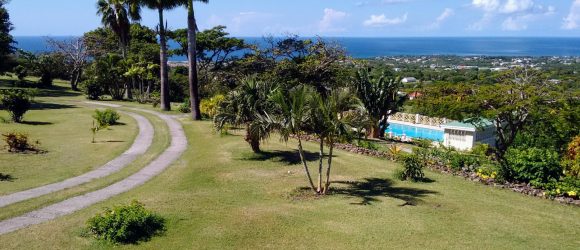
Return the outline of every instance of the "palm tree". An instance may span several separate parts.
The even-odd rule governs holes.
[[[300,86],[287,92],[279,91],[270,98],[275,104],[275,108],[272,115],[267,114],[258,116],[256,124],[263,128],[267,128],[271,131],[276,130],[281,134],[282,140],[287,141],[291,135],[296,135],[298,142],[298,151],[308,179],[311,189],[317,194],[321,195],[326,194],[330,186],[330,177],[332,164],[334,144],[338,141],[347,137],[351,134],[351,121],[345,114],[361,108],[360,101],[347,90],[331,90],[326,99],[319,93],[309,88]],[[318,187],[315,187],[309,168],[304,155],[301,136],[306,133],[317,135],[319,142]],[[325,142],[329,148],[326,172],[326,180],[323,185],[323,170],[324,152]]]
[[[123,58],[126,59],[127,55],[128,47],[130,43],[130,19],[136,21],[141,19],[140,12],[140,4],[135,0],[98,0],[97,5],[97,14],[101,16],[101,22],[104,26],[110,28],[115,33],[119,40],[119,44]],[[131,89],[128,82],[125,85],[127,97],[131,100],[132,96]]]
[[[377,138],[383,136],[387,125],[387,117],[397,112],[402,105],[405,99],[398,95],[398,91],[401,84],[399,79],[389,79],[385,73],[378,77],[372,77],[368,69],[358,71],[354,80],[354,85],[356,88],[358,96],[366,108],[373,123],[371,130],[372,137]]]
[[[140,0],[140,2],[148,8],[153,9],[158,11],[159,21],[158,29],[160,42],[160,67],[161,89],[161,109],[168,112],[171,108],[170,104],[169,91],[169,84],[168,80],[169,76],[168,68],[167,43],[167,34],[165,24],[164,15],[164,11],[175,8],[181,4],[183,0]]]
[[[218,109],[218,113],[214,119],[215,126],[219,130],[224,129],[226,124],[234,126],[245,126],[246,132],[245,140],[249,143],[252,149],[256,153],[261,152],[260,147],[260,141],[269,137],[269,130],[262,127],[256,126],[255,122],[258,115],[263,114],[270,109],[270,104],[268,98],[275,89],[275,85],[271,83],[257,80],[256,78],[245,78],[242,82],[239,88],[229,93],[225,100],[221,103]]]
[[[192,119],[197,120],[201,120],[202,116],[201,115],[200,106],[199,87],[197,67],[197,52],[196,48],[197,30],[197,26],[194,9],[193,2],[196,1],[206,3],[210,0],[185,0],[187,1],[186,5],[188,10],[188,51],[189,73],[189,82],[190,102],[192,114]]]

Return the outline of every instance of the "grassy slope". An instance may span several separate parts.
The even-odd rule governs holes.
[[[147,184],[127,193],[64,218],[0,237],[4,248],[41,248],[47,246],[54,248],[110,248],[106,243],[80,236],[85,221],[103,207],[138,199],[168,219],[168,231],[162,236],[137,246],[124,246],[120,248],[176,249],[217,248],[318,248],[329,249],[340,248],[430,248],[447,249],[451,248],[578,249],[580,233],[580,209],[472,183],[457,177],[428,172],[433,183],[409,183],[394,181],[390,178],[396,165],[387,161],[341,152],[336,159],[334,177],[338,181],[359,181],[360,186],[336,185],[343,194],[316,200],[294,200],[287,197],[297,188],[306,184],[300,165],[296,164],[295,154],[286,154],[293,149],[293,144],[285,145],[273,140],[264,148],[280,157],[256,160],[243,140],[237,136],[223,137],[210,133],[211,124],[184,122],[191,146],[183,159]],[[358,205],[363,200],[369,201],[370,205]],[[309,144],[307,149],[314,151],[316,146]],[[409,202],[417,206],[401,206]]]
[[[40,90],[31,111],[24,115],[25,124],[5,123],[0,123],[0,133],[17,132],[28,134],[32,141],[40,140],[40,149],[48,151],[44,154],[12,154],[3,149],[0,152],[0,173],[11,175],[15,179],[10,182],[0,182],[0,195],[22,190],[63,180],[81,174],[104,164],[119,155],[124,151],[129,148],[138,132],[136,122],[130,117],[122,114],[120,122],[124,124],[99,132],[97,136],[97,143],[91,143],[92,135],[90,129],[92,125],[94,108],[90,108],[80,105],[79,101],[84,99],[77,93],[68,91],[64,82],[57,82],[54,88],[47,90]],[[0,110],[0,118],[9,119],[8,113]],[[0,87],[7,87],[5,82],[0,82]],[[2,140],[0,147],[6,146]]]

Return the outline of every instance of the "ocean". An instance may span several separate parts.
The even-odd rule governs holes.
[[[344,47],[349,55],[355,58],[372,58],[384,56],[410,56],[433,55],[480,56],[571,56],[575,57],[580,56],[580,38],[551,38],[529,37],[455,37],[451,38],[437,37],[409,38],[345,38],[323,38],[329,41],[335,42]],[[18,43],[15,47],[34,52],[43,52],[48,50],[45,41],[45,37],[14,37]],[[246,43],[263,44],[263,38],[245,37]],[[184,61],[185,57],[171,57],[171,61]],[[53,37],[57,39],[65,39],[68,37]],[[175,43],[170,43],[170,47],[176,47]]]

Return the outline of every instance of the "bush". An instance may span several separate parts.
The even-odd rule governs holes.
[[[565,175],[571,177],[580,178],[580,136],[576,136],[568,146],[562,162],[562,167],[563,165]]]
[[[400,169],[395,172],[395,178],[401,180],[405,180],[420,181],[424,180],[424,174],[423,170],[424,164],[416,155],[407,155],[403,160],[403,169]]]
[[[580,194],[580,179],[571,177],[566,177],[559,181],[553,180],[547,183],[532,183],[533,186],[546,190],[546,195],[550,197],[565,196],[573,198],[578,199]]]
[[[107,209],[102,213],[96,215],[87,222],[88,230],[98,238],[106,240],[115,243],[135,243],[148,240],[153,236],[165,230],[165,219],[160,216],[149,211],[139,202],[133,201],[130,205],[124,206],[117,206],[112,209]]]
[[[4,141],[7,145],[8,150],[9,152],[18,153],[29,151],[38,151],[36,146],[41,143],[37,141],[33,144],[29,142],[29,138],[26,134],[18,133],[12,132],[14,133],[9,133],[1,135],[4,137]]]
[[[94,113],[93,117],[97,122],[99,127],[105,127],[109,126],[116,125],[118,120],[120,119],[120,115],[114,110],[110,109],[107,109],[103,111],[97,110],[95,110],[95,115]]]
[[[182,113],[190,113],[191,111],[190,102],[187,98],[187,100],[181,104],[178,108],[178,111]]]
[[[478,156],[468,155],[462,154],[458,152],[455,152],[450,155],[449,160],[449,164],[451,168],[458,171],[461,170],[466,170],[471,171],[477,169],[480,165],[481,167],[481,161]]]
[[[432,140],[424,139],[414,139],[413,142],[413,144],[417,145],[418,147],[425,148],[431,148],[433,146],[433,142]]]
[[[22,81],[28,76],[28,71],[24,66],[20,65],[17,65],[13,70],[19,80]]]
[[[200,104],[200,110],[202,114],[203,117],[208,118],[212,118],[217,114],[218,108],[221,102],[225,99],[225,95],[217,95],[209,99],[203,99]]]
[[[369,141],[361,140],[363,141],[359,141],[357,144],[358,147],[363,148],[370,150],[375,150],[375,151],[379,149],[379,147],[376,143]]]
[[[100,84],[96,81],[91,79],[92,80],[87,80],[81,83],[81,88],[83,92],[89,100],[99,100],[104,93],[104,90]]]
[[[558,180],[562,172],[562,170],[558,153],[552,150],[535,148],[528,148],[524,149],[516,148],[510,148],[506,154],[506,164],[504,171],[508,173],[501,173],[506,175],[505,177],[518,181],[527,182],[533,181],[537,183],[547,183],[552,180]]]
[[[13,121],[19,123],[22,121],[24,115],[31,107],[31,103],[33,98],[33,94],[29,91],[24,90],[20,89],[9,89],[7,90],[3,90],[0,92],[1,98],[0,100],[2,105],[10,114]]]

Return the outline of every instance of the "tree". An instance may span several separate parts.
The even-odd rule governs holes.
[[[167,51],[167,33],[165,25],[164,15],[164,11],[167,10],[172,9],[180,5],[182,0],[141,0],[142,4],[151,9],[157,10],[159,19],[158,30],[160,45],[160,65],[161,91],[161,109],[168,112],[171,108],[169,94],[169,84],[168,79],[169,77]]]
[[[65,58],[66,70],[70,76],[70,82],[72,90],[77,91],[78,89],[78,85],[80,82],[82,77],[83,71],[87,64],[88,55],[83,38],[75,38],[64,40],[56,40],[48,37],[47,42],[51,48],[52,47],[54,51],[57,51],[62,54]]]
[[[189,82],[190,104],[191,105],[192,117],[195,120],[201,120],[202,116],[200,110],[199,83],[198,79],[197,62],[197,54],[196,41],[197,25],[195,17],[194,8],[193,4],[194,0],[187,0],[188,18],[188,46]],[[208,0],[195,0],[204,3],[208,3]]]
[[[357,91],[357,95],[364,105],[373,123],[371,130],[371,135],[375,138],[383,137],[387,125],[387,117],[399,111],[405,100],[398,93],[401,83],[399,79],[389,79],[384,73],[378,77],[372,77],[368,69],[358,71],[353,81],[353,84]]]
[[[127,53],[130,42],[130,32],[131,24],[129,19],[136,20],[141,20],[140,11],[140,6],[137,0],[98,0],[97,5],[97,14],[102,15],[101,23],[106,27],[110,28],[116,35],[118,37],[122,55],[125,60],[127,57]],[[125,83],[127,98],[132,99],[131,89],[129,83]]]
[[[218,109],[218,113],[214,119],[215,126],[219,130],[224,129],[226,124],[237,126],[245,126],[246,130],[246,134],[245,139],[249,144],[255,153],[261,152],[260,147],[260,141],[268,137],[269,132],[266,130],[256,129],[255,124],[257,115],[263,114],[269,109],[271,104],[268,101],[270,94],[275,90],[276,86],[269,82],[261,81],[255,78],[245,78],[237,89],[229,93]]]
[[[271,99],[275,105],[269,114],[257,115],[257,121],[255,126],[263,130],[278,131],[285,142],[292,135],[296,135],[298,142],[298,151],[311,188],[317,194],[322,195],[328,192],[331,182],[330,178],[332,165],[334,144],[349,137],[351,133],[352,122],[346,114],[355,110],[363,108],[357,98],[347,89],[335,89],[328,92],[326,97],[311,88],[303,86],[299,86],[289,91],[278,91],[272,95]],[[304,153],[301,136],[305,134],[312,134],[318,136],[319,150],[318,177],[317,187],[315,187]],[[324,151],[325,143],[329,148],[326,169],[323,173],[324,159]]]
[[[0,74],[4,73],[9,67],[8,63],[9,61],[9,55],[13,53],[16,49],[12,46],[15,42],[13,38],[10,34],[10,32],[13,28],[8,11],[4,6],[8,1],[6,0],[0,0]]]

